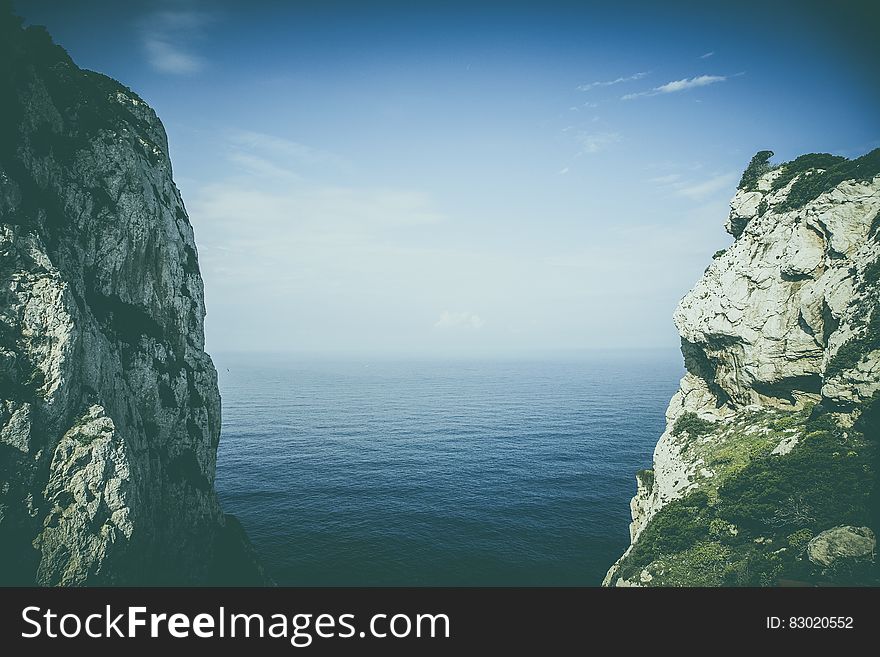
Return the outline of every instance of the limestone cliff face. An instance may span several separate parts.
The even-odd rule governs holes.
[[[220,400],[215,369],[204,349],[204,300],[192,228],[172,176],[165,131],[155,113],[134,92],[105,76],[78,68],[41,28],[21,29],[17,20],[0,11],[0,347],[0,583],[55,585],[258,582],[261,576],[238,524],[222,514],[213,486],[220,427]]]
[[[674,313],[687,372],[667,410],[667,428],[655,448],[653,469],[640,474],[632,503],[631,548],[609,571],[605,585],[660,584],[770,584],[791,577],[814,581],[854,581],[810,562],[805,543],[835,525],[876,523],[876,401],[880,386],[880,150],[855,160],[812,154],[774,168],[767,163],[770,153],[756,155],[733,199],[726,227],[736,241],[715,257],[698,283],[682,300]],[[826,480],[832,472],[851,489]],[[872,577],[864,563],[859,577]]]

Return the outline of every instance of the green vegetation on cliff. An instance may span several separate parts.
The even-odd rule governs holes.
[[[861,157],[851,160],[844,157],[823,153],[811,153],[800,156],[791,161],[775,166],[769,163],[774,151],[764,150],[760,151],[753,156],[743,174],[737,189],[745,191],[757,191],[759,179],[770,171],[779,170],[778,174],[771,183],[771,190],[776,192],[795,180],[787,197],[777,208],[781,211],[801,208],[824,193],[831,190],[843,181],[851,180],[868,182],[880,173],[880,149],[875,149]],[[767,208],[766,204],[759,211],[759,215],[763,215]]]
[[[692,438],[712,432],[715,423],[699,418],[695,413],[689,412],[684,412],[677,420],[673,427],[672,432],[673,436],[679,436],[685,434]]]
[[[808,154],[779,165],[770,164],[771,151],[760,151],[750,161],[731,206],[727,229],[739,242],[720,256],[700,282],[679,304],[676,314],[688,376],[669,405],[675,419],[656,447],[652,487],[641,473],[632,507],[636,536],[629,550],[609,571],[605,584],[664,586],[777,585],[791,580],[813,584],[880,585],[875,537],[880,531],[880,443],[880,360],[880,216],[877,191],[880,180],[880,148],[854,159],[823,153]],[[756,217],[762,217],[748,232],[743,228]]]
[[[756,191],[759,178],[774,168],[768,162],[775,152],[768,150],[761,150],[753,156],[744,172],[738,185],[738,189],[746,191]]]
[[[871,308],[865,307],[860,309],[859,317],[868,319],[860,323],[860,332],[841,345],[828,364],[826,371],[826,376],[836,376],[847,370],[854,368],[872,352],[880,349],[880,307]],[[866,267],[862,274],[862,280],[859,286],[860,291],[868,292],[880,286],[880,258]],[[869,306],[870,295],[863,305]]]
[[[852,338],[842,345],[829,363],[826,372],[826,376],[832,376],[853,368],[871,352],[880,349],[880,309],[873,312],[866,326],[862,335]]]
[[[877,493],[874,489],[878,463],[878,437],[865,430],[867,424],[843,430],[831,414],[810,408],[794,413],[761,412],[751,418],[752,439],[743,441],[743,435],[706,450],[707,463],[717,465],[736,455],[740,460],[689,494],[666,505],[650,520],[617,573],[627,580],[658,585],[709,586],[772,586],[785,579],[817,583],[880,583],[876,566],[844,563],[831,570],[818,568],[804,555],[808,541],[821,532],[837,525],[875,526]],[[782,434],[798,435],[799,442],[787,454],[773,455],[771,448]],[[863,409],[863,418],[878,412],[876,399]]]
[[[861,157],[851,160],[826,154],[813,154],[804,156],[784,165],[780,178],[789,177],[789,180],[800,173],[814,171],[802,176],[794,183],[785,201],[779,207],[780,211],[801,208],[824,193],[830,191],[840,183],[849,180],[868,182],[880,173],[880,149],[876,149]]]

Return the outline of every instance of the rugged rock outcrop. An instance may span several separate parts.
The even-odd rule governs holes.
[[[605,585],[771,585],[787,579],[848,583],[877,582],[876,565],[844,573],[817,570],[806,556],[806,545],[819,534],[838,525],[878,526],[877,468],[880,356],[880,149],[854,160],[823,154],[806,155],[776,167],[768,164],[772,153],[764,150],[753,158],[733,199],[726,228],[736,239],[728,249],[717,254],[697,285],[683,298],[673,316],[681,337],[686,373],[667,410],[667,428],[655,448],[653,469],[639,473],[637,493],[632,502],[631,546],[607,574]]]
[[[866,527],[839,526],[822,532],[807,544],[807,555],[812,562],[825,567],[833,567],[841,561],[864,561],[871,560],[875,557],[876,547],[876,539],[872,530]]]
[[[131,90],[105,76],[78,68],[42,28],[21,28],[20,21],[0,7],[0,583],[52,585],[258,583],[265,579],[237,522],[222,514],[213,485],[220,426],[220,400],[215,369],[204,349],[204,302],[193,231],[172,176],[165,131],[153,110]]]

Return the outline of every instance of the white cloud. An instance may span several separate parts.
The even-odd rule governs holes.
[[[435,208],[431,197],[417,190],[380,187],[361,187],[315,182],[293,172],[282,158],[274,157],[273,150],[306,160],[332,158],[332,154],[267,134],[238,132],[229,132],[227,160],[234,166],[227,179],[198,187],[189,197],[188,207],[194,226],[208,228],[200,243],[200,252],[207,271],[247,283],[291,272],[289,261],[293,257],[305,263],[344,262],[346,268],[366,263],[371,267],[380,267],[390,239],[404,237],[411,228],[439,223],[444,218]],[[235,147],[247,143],[256,145],[253,152]]]
[[[181,75],[195,73],[202,69],[204,64],[203,60],[197,56],[179,49],[175,46],[168,42],[157,38],[147,38],[144,42],[144,46],[147,52],[149,60],[153,67],[162,72]]]
[[[447,310],[442,312],[434,327],[440,329],[466,329],[479,330],[484,326],[485,322],[479,315],[469,312],[451,312]]]
[[[272,192],[259,189],[249,180],[230,180],[200,188],[191,204],[196,208],[191,214],[207,219],[228,230],[224,232],[230,248],[239,246],[238,240],[252,241],[254,226],[261,226],[259,234],[265,237],[270,250],[288,244],[308,245],[313,242],[344,235],[360,240],[373,238],[384,231],[436,223],[442,220],[441,215],[432,208],[431,198],[420,192],[406,189],[366,188],[305,184],[292,184]]]
[[[647,97],[678,92],[722,82],[728,80],[727,76],[713,75],[702,75],[695,77],[672,81],[647,91],[635,93],[627,94],[621,97],[621,100],[629,100],[641,97]]]
[[[237,130],[226,133],[227,160],[241,173],[257,176],[263,180],[301,180],[303,176],[316,170],[336,172],[349,169],[351,165],[346,159],[334,153],[280,137],[253,131]]]
[[[669,185],[675,183],[680,180],[681,176],[680,174],[669,174],[655,177],[649,179],[649,182],[659,185]]]
[[[586,153],[595,153],[603,150],[609,145],[620,141],[621,137],[619,133],[613,132],[588,133],[584,131],[579,131],[575,137],[576,140],[581,147],[581,152]]]
[[[263,153],[285,160],[308,166],[321,165],[330,165],[336,167],[345,167],[349,165],[345,159],[334,153],[277,136],[248,130],[238,130],[228,133],[228,140],[235,147]]]
[[[676,194],[682,196],[695,200],[702,200],[724,190],[725,194],[731,194],[734,190],[734,186],[738,178],[738,173],[732,172],[714,176],[706,180],[695,183],[680,183],[677,185]]]
[[[596,88],[611,86],[631,81],[639,80],[647,76],[648,72],[638,72],[631,75],[623,77],[619,77],[615,79],[606,81],[596,81],[589,83],[580,85],[576,88],[581,91],[589,91]]]
[[[703,59],[707,59],[713,56],[715,53],[714,51],[710,51],[705,53],[698,58]]]
[[[680,173],[672,173],[649,178],[648,182],[652,183],[677,196],[684,197],[694,201],[702,201],[716,197],[720,194],[725,198],[733,192],[738,176],[737,172],[727,172],[709,176],[711,177],[696,180]],[[700,167],[690,167],[691,171],[696,171]]]
[[[564,175],[570,172],[570,168],[566,166],[557,172],[557,175]]]
[[[264,179],[300,179],[300,176],[293,171],[270,161],[269,159],[254,154],[238,151],[234,151],[227,156],[228,161],[233,164],[244,173],[258,176]]]
[[[205,214],[217,222],[238,225],[237,217],[261,214],[285,230],[291,225],[311,225],[325,232],[338,229],[342,232],[350,230],[362,234],[381,227],[431,224],[441,220],[441,215],[434,210],[432,200],[425,194],[418,191],[398,188],[345,186],[314,181],[318,177],[301,175],[293,168],[313,168],[327,163],[333,171],[350,166],[348,161],[334,153],[274,135],[244,130],[224,131],[227,162],[235,166],[229,168],[231,176],[225,181],[201,187],[203,194],[196,198]]]
[[[204,26],[213,20],[209,14],[188,10],[177,10],[173,11],[159,11],[150,15],[144,20],[141,30],[142,45],[152,66],[160,72],[178,75],[185,75],[197,73],[204,68],[206,61],[193,50],[193,42],[201,38]]]
[[[728,77],[724,76],[714,75],[702,75],[692,78],[672,81],[655,89],[661,93],[673,93],[725,81]]]

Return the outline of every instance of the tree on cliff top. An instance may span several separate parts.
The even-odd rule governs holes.
[[[738,189],[749,191],[755,190],[758,179],[773,168],[769,163],[770,158],[774,156],[774,152],[769,150],[763,150],[757,152],[751,159],[741,178]]]

